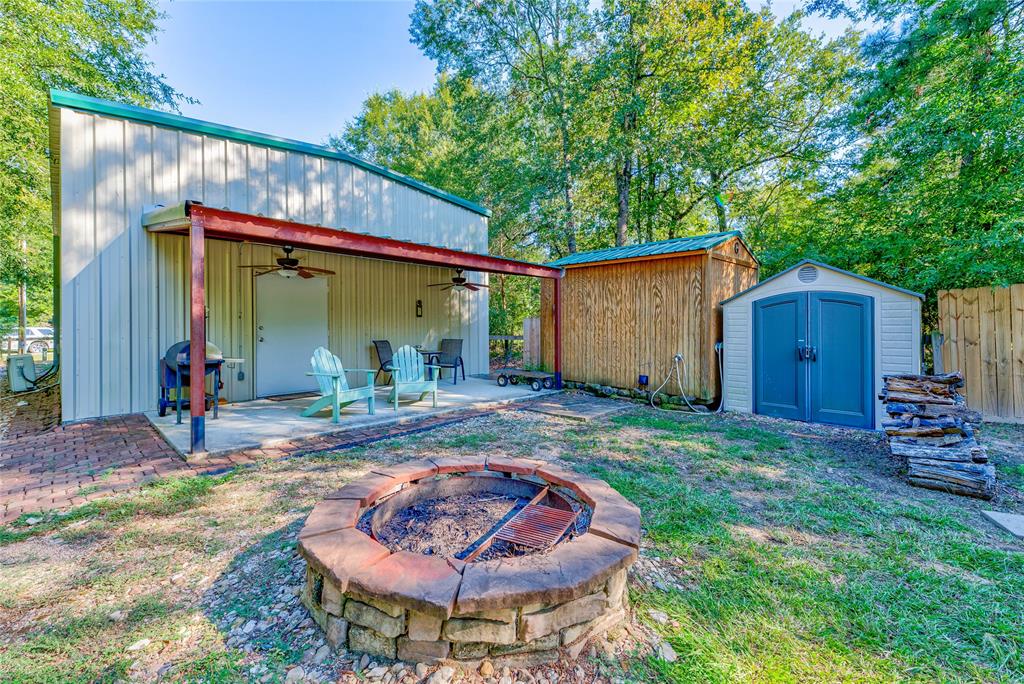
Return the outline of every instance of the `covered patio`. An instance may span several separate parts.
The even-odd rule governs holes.
[[[233,243],[257,246],[288,246],[332,258],[343,257],[424,267],[463,270],[469,273],[502,274],[552,279],[555,288],[551,304],[554,321],[559,321],[561,269],[471,252],[209,207],[193,201],[161,208],[143,214],[142,225],[150,234],[186,236],[188,286],[189,396],[201,396],[208,380],[201,371],[205,366],[209,304],[207,287],[215,287],[207,270],[212,245]],[[454,386],[447,375],[438,385],[438,407],[434,408],[430,401],[418,402],[401,401],[397,417],[386,397],[391,388],[377,388],[377,415],[368,415],[365,403],[354,404],[343,412],[339,423],[333,423],[328,415],[305,418],[299,414],[313,399],[258,399],[220,406],[218,420],[207,422],[204,402],[191,402],[189,422],[177,423],[173,414],[161,419],[155,411],[146,414],[180,454],[218,453],[291,439],[484,406],[537,395],[527,388],[497,387],[492,381],[470,377]],[[553,369],[556,389],[561,387],[560,325],[554,331],[555,360]],[[365,324],[362,331],[354,328],[350,332],[363,344],[370,344],[370,333]],[[346,282],[346,290],[369,297],[373,289],[360,290],[362,283]],[[331,324],[348,332],[344,321]],[[339,354],[347,367],[357,364],[345,361],[346,354]],[[254,338],[263,332],[248,331]]]
[[[481,410],[552,394],[555,390],[534,392],[526,385],[499,387],[492,381],[482,378],[468,377],[454,386],[446,380],[439,384],[438,405],[435,409],[429,400],[413,401],[416,397],[402,398],[397,414],[387,402],[390,386],[378,386],[375,391],[377,409],[374,415],[368,414],[365,403],[361,402],[342,409],[340,423],[333,423],[328,416],[304,417],[300,413],[312,403],[313,398],[259,399],[220,406],[218,419],[207,422],[205,446],[207,455],[215,455],[268,447],[305,438],[402,423],[469,410]],[[189,422],[177,424],[173,411],[161,418],[155,410],[144,414],[164,438],[178,453],[187,456],[191,448],[191,431]]]

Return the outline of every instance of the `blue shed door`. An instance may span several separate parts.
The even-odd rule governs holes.
[[[811,292],[809,296],[809,314],[810,336],[813,351],[808,366],[810,373],[810,421],[870,429],[874,423],[872,393],[873,359],[873,303],[870,297],[846,293],[824,292]]]
[[[773,296],[754,303],[754,409],[756,413],[783,418],[867,428],[874,426],[872,391],[873,359],[873,303],[870,297],[838,292],[801,292]]]
[[[754,303],[755,403],[755,412],[764,415],[799,420],[807,420],[806,402],[807,370],[798,355],[798,348],[805,345],[807,326],[807,293],[794,293],[767,298]]]

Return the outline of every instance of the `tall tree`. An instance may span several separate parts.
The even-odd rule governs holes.
[[[862,44],[866,67],[856,75],[858,92],[848,119],[857,144],[848,148],[855,161],[852,175],[828,196],[822,222],[808,236],[814,249],[827,253],[842,264],[933,295],[937,288],[992,285],[1024,281],[1024,2],[1004,0],[866,0],[862,2],[820,2],[814,9],[872,21],[880,28]]]
[[[142,49],[155,36],[159,15],[154,2],[147,0],[0,0],[0,329],[14,318],[16,288],[21,281],[29,284],[30,321],[43,321],[51,316],[52,249],[49,192],[47,109],[48,90],[53,87],[139,104],[173,107],[182,97],[154,72]],[[23,241],[29,245],[27,250],[20,249]]]
[[[559,227],[563,240],[559,248],[573,253],[577,247],[577,220],[574,204],[579,159],[575,132],[585,100],[583,73],[588,64],[587,55],[592,39],[591,19],[586,3],[581,0],[418,0],[412,16],[411,34],[415,43],[444,69],[452,69],[462,76],[471,77],[490,93],[519,101],[522,107],[538,116],[530,120],[535,145],[551,149],[556,175],[552,179],[562,203]]]

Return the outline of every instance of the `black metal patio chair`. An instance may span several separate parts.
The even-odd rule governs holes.
[[[449,368],[453,369],[453,384],[457,384],[459,368],[462,368],[462,379],[465,380],[465,373],[464,362],[461,355],[462,353],[463,339],[454,338],[441,339],[439,353],[433,356],[434,365],[438,366],[440,369]]]
[[[390,374],[388,382],[390,384],[391,380],[393,352],[391,344],[389,340],[373,340],[372,342],[376,350],[379,361],[379,368],[374,377],[375,384],[381,372]]]

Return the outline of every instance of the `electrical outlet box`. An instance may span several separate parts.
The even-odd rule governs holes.
[[[34,388],[37,378],[34,358],[28,354],[22,354],[8,356],[6,362],[7,374],[11,391],[14,392],[23,392]]]

